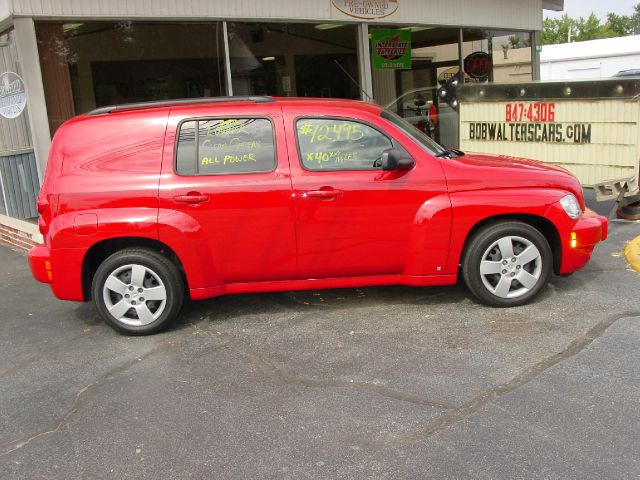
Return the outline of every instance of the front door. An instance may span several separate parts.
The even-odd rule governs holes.
[[[297,275],[291,182],[280,107],[275,105],[262,104],[230,107],[192,107],[170,115],[164,155],[160,188],[160,239],[168,235],[180,235],[190,254],[197,255],[197,261],[203,270],[203,285],[190,285],[191,288],[208,287],[221,284],[295,279]],[[165,223],[176,224],[179,232],[170,232]],[[163,215],[174,216],[173,220],[163,221]]]
[[[440,164],[379,116],[357,109],[347,112],[336,108],[334,117],[327,108],[327,116],[313,116],[301,109],[290,107],[285,109],[285,124],[288,140],[295,208],[299,277],[304,279],[428,273],[409,261],[424,253],[413,248],[420,208],[430,199],[447,191]],[[381,170],[380,163],[383,151],[393,146],[403,148],[413,156],[418,165],[411,170],[386,172]],[[418,249],[429,248],[428,244],[419,244]]]

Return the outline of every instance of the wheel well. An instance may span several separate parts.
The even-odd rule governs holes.
[[[460,261],[462,262],[466,253],[466,250],[476,232],[489,225],[504,221],[519,221],[527,224],[538,230],[548,241],[553,255],[553,270],[557,275],[560,270],[560,266],[562,255],[561,243],[559,234],[553,223],[546,218],[534,215],[526,214],[506,214],[487,218],[482,220],[473,226],[466,238]]]
[[[82,284],[84,300],[91,300],[91,286],[94,274],[101,263],[108,257],[114,253],[125,248],[138,247],[149,248],[163,255],[175,264],[180,272],[185,287],[185,291],[188,292],[188,286],[183,266],[178,257],[172,249],[163,243],[152,239],[140,237],[122,237],[104,240],[93,245],[88,251],[83,260],[82,273]]]

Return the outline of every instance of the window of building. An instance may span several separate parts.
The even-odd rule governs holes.
[[[316,171],[355,170],[371,170],[381,168],[381,160],[383,152],[392,146],[390,139],[376,129],[366,124],[354,121],[325,118],[303,118],[296,121],[297,137],[302,166],[306,169]]]
[[[263,118],[216,118],[187,121],[181,124],[176,153],[176,170],[181,175],[216,175],[271,172],[276,168],[276,161],[273,126],[270,120]]]
[[[532,36],[530,32],[474,29],[464,29],[463,34],[463,53],[464,57],[478,51],[488,53],[492,60],[492,69],[486,80],[475,80],[468,77],[464,81],[486,81],[498,83],[508,83],[529,82],[533,80],[532,52]]]
[[[228,22],[230,65],[234,95],[274,95],[278,96],[360,98],[359,76],[357,50],[357,27],[353,25],[336,24],[286,23],[252,23]]]
[[[410,66],[403,68],[378,68],[372,64],[373,90],[375,101],[410,122],[414,127],[446,147],[458,147],[458,116],[455,110],[438,96],[438,88],[459,71],[459,28],[436,28],[416,26],[394,26],[392,30],[409,30],[411,57]],[[389,29],[389,26],[381,27],[370,26],[370,33],[377,28]]]
[[[222,22],[198,23],[151,23],[127,21],[115,22],[70,22],[39,22],[35,24],[51,135],[65,121],[75,115],[103,106],[143,101],[226,95]]]

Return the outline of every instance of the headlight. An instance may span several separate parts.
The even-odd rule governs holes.
[[[571,194],[568,194],[560,199],[560,202],[567,215],[573,219],[579,218],[582,214],[580,206],[575,196]]]

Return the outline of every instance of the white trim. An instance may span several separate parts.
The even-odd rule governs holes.
[[[575,56],[559,58],[547,59],[541,59],[541,63],[547,64],[551,64],[560,63],[568,61],[590,60],[597,59],[602,59],[604,55],[600,54],[593,54],[595,55],[581,56]],[[607,58],[618,58],[623,57],[638,56],[640,53],[640,51],[637,52],[619,53],[612,52],[606,55]]]
[[[5,212],[8,213],[7,197],[4,188],[4,184],[2,178],[2,174],[0,170],[0,192],[2,196]]]
[[[35,148],[31,147],[25,147],[25,148],[5,150],[1,150],[0,153],[0,157],[17,155],[33,153]]]
[[[228,22],[224,21],[222,22],[223,28],[224,54],[225,58],[225,70],[227,85],[227,95],[233,96],[233,91],[231,71],[230,60],[230,56],[228,34],[227,23]]]
[[[188,0],[116,1],[94,0],[11,0],[14,17],[27,16],[39,19],[74,19],[88,21],[92,19],[111,20],[163,20],[176,21],[195,20],[260,21],[271,22],[280,20],[286,22],[311,21],[316,23],[359,22],[363,21],[339,10],[328,0]],[[477,0],[470,2],[462,0],[399,0],[397,11],[385,17],[364,21],[376,24],[422,24],[522,30],[540,30],[542,26],[542,0]]]
[[[361,23],[358,25],[357,36],[357,45],[359,72],[359,80],[362,100],[369,102],[373,101],[373,89],[371,65],[371,59],[368,32],[368,23]]]

